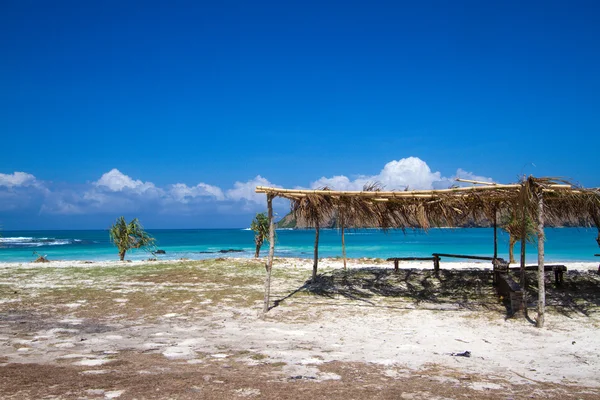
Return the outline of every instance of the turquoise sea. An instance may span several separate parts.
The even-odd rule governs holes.
[[[375,229],[351,230],[346,232],[347,257],[352,258],[378,258],[418,256],[430,256],[432,252],[493,256],[493,228],[461,228],[457,229],[432,229],[426,232],[415,230],[383,232]],[[47,256],[49,260],[118,260],[117,251],[110,241],[107,230],[73,230],[47,231],[0,231],[0,262],[27,262],[35,259],[37,254]],[[166,254],[156,256],[160,259],[202,259],[228,256],[237,257],[254,257],[253,232],[247,229],[208,229],[174,230],[148,230],[157,240],[157,248],[164,250]],[[548,228],[546,232],[546,262],[585,261],[592,262],[600,260],[593,255],[600,252],[595,239],[597,232],[595,228]],[[277,230],[275,256],[280,257],[313,258],[314,230]],[[320,257],[341,257],[341,234],[339,230],[321,230],[319,252]],[[498,229],[499,257],[508,258],[508,234]],[[127,252],[126,259],[143,260],[153,256],[142,249]],[[536,259],[536,248],[533,244],[527,246],[527,261],[533,263]],[[269,244],[265,243],[260,256],[266,256]],[[520,250],[518,244],[514,249],[517,258]]]

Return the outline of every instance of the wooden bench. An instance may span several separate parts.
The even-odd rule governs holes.
[[[507,273],[501,273],[498,277],[498,283],[497,290],[499,294],[508,299],[510,310],[511,315],[514,315],[518,312],[522,310],[523,295],[523,291],[519,284],[512,279]]]
[[[555,284],[560,286],[563,282],[563,274],[567,271],[567,267],[564,265],[544,265],[545,272],[553,271],[555,276]],[[529,266],[525,266],[525,271],[538,271],[538,265],[531,265]],[[511,267],[510,270],[517,271],[515,270],[520,270],[520,267]]]
[[[387,261],[393,261],[395,270],[398,271],[399,267],[399,261],[433,261],[434,269],[435,273],[439,272],[440,266],[440,259],[443,257],[459,258],[480,260],[487,261],[492,261],[494,268],[494,284],[497,283],[499,273],[504,273],[508,272],[508,267],[509,263],[502,258],[498,258],[481,256],[463,255],[440,253],[433,253],[431,257],[395,257],[387,258]]]
[[[434,261],[434,270],[435,268],[435,257],[391,257],[393,258],[388,258],[387,261],[393,261],[394,263],[394,267],[395,271],[399,271],[399,261]]]
[[[439,262],[442,257],[460,258],[467,259],[490,261],[494,262],[495,258],[493,257],[467,255],[449,254],[441,253],[433,253],[434,261],[434,268],[437,272],[439,269]]]
[[[444,257],[461,258],[468,259],[472,259],[489,261],[493,261],[494,257],[477,256],[469,255],[446,254],[444,253],[433,253],[432,255],[439,258]]]

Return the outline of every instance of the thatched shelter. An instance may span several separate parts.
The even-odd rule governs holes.
[[[522,220],[529,219],[535,223],[538,242],[538,284],[539,290],[537,327],[544,325],[545,292],[544,285],[544,226],[549,223],[558,224],[567,220],[576,221],[582,225],[596,225],[599,230],[600,202],[600,189],[578,187],[564,180],[552,178],[537,178],[529,176],[514,184],[505,184],[460,180],[473,186],[434,190],[384,191],[377,185],[369,185],[361,191],[337,191],[326,188],[315,190],[306,190],[257,187],[256,193],[266,193],[270,226],[270,235],[274,235],[274,225],[272,203],[274,197],[287,198],[291,203],[291,209],[297,219],[302,219],[316,229],[313,271],[313,280],[317,277],[319,226],[326,216],[336,213],[338,217],[338,225],[343,231],[344,227],[378,227],[384,229],[429,228],[433,226],[456,226],[466,219],[493,221],[495,228],[498,214],[502,212],[519,216]],[[270,239],[270,248],[266,271],[264,312],[268,312],[271,273],[274,253],[274,241]],[[525,246],[523,241],[521,259],[522,279],[524,282]],[[494,229],[494,262],[497,256],[496,229]],[[345,266],[344,237],[342,233],[342,243]]]

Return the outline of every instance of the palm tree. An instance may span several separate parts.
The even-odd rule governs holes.
[[[522,239],[523,233],[525,233],[525,241],[532,243],[535,241],[535,228],[530,217],[525,217],[525,229],[523,229],[523,220],[513,212],[510,214],[504,217],[501,224],[503,229],[509,234],[509,263],[515,263],[514,254],[514,247],[516,243]]]
[[[254,219],[251,223],[251,228],[255,233],[254,237],[256,248],[255,254],[255,258],[259,257],[261,247],[265,240],[269,241],[268,240],[269,236],[269,220],[265,212],[261,213],[257,213]]]
[[[126,252],[131,249],[153,247],[155,243],[155,239],[146,232],[136,217],[131,222],[127,223],[124,217],[122,216],[117,218],[115,224],[110,227],[109,232],[110,238],[118,249],[120,260],[123,262]]]

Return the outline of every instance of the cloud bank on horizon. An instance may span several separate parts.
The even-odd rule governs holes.
[[[27,212],[47,216],[74,216],[134,214],[141,217],[145,215],[162,215],[167,226],[170,216],[227,215],[242,215],[246,218],[256,212],[264,211],[266,204],[265,195],[255,193],[255,186],[282,187],[259,175],[244,182],[234,182],[231,188],[223,188],[202,182],[191,186],[184,183],[175,183],[160,187],[151,182],[145,182],[131,177],[116,169],[112,169],[94,181],[76,185],[59,185],[41,180],[27,172],[0,173],[0,224],[5,214]],[[409,157],[388,162],[377,175],[362,175],[351,178],[343,175],[320,178],[305,186],[311,188],[329,187],[336,190],[361,190],[368,182],[380,182],[386,190],[425,189],[445,188],[455,184],[454,179],[458,177],[483,181],[492,181],[492,179],[459,169],[451,177],[444,177],[440,171],[432,172],[426,162],[416,157]],[[274,205],[279,212],[286,213],[287,201],[281,200]]]
[[[440,172],[432,172],[429,166],[422,160],[417,157],[408,157],[396,161],[392,161],[386,164],[379,174],[371,176],[360,176],[352,180],[345,176],[336,176],[329,178],[323,177],[312,183],[310,188],[317,188],[326,186],[336,190],[362,190],[366,183],[379,182],[387,190],[415,190],[440,189],[447,188],[457,183],[454,179],[459,178],[482,181],[493,182],[491,178],[476,175],[459,168],[452,177],[443,177]]]

